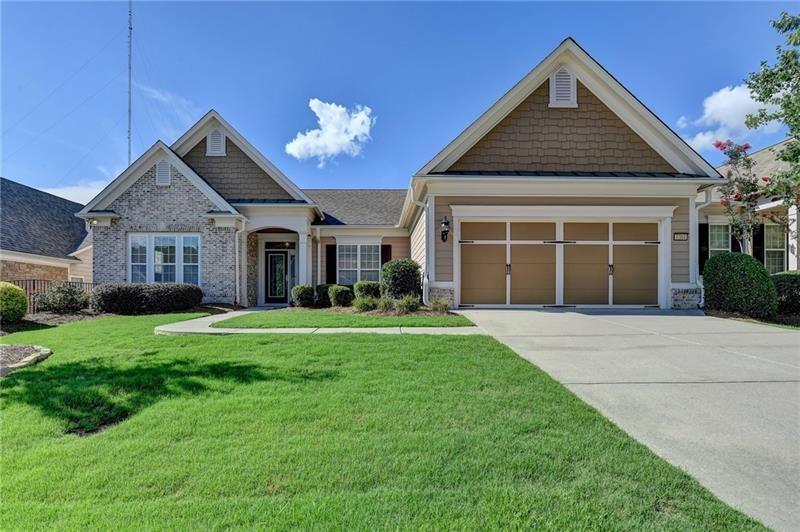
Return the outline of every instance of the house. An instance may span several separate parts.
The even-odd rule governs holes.
[[[40,191],[5,178],[0,178],[0,280],[7,281],[34,279],[60,281],[79,281],[88,283],[92,281],[92,250],[91,237],[84,222],[75,217],[75,213],[82,208],[80,204]]]
[[[759,225],[753,236],[753,256],[764,264],[768,272],[773,274],[787,270],[798,270],[798,249],[800,249],[800,235],[797,230],[797,207],[793,208],[789,211],[781,201],[776,201],[772,198],[764,198],[759,204],[759,211],[764,214],[776,214],[789,218],[791,232],[787,234],[783,226],[769,221],[768,216],[764,224]],[[697,204],[701,206],[699,213],[699,263],[700,273],[709,256],[726,251],[740,251],[739,243],[731,233],[730,225],[720,201],[722,197],[717,189],[709,189],[703,193],[703,198],[698,197]],[[788,163],[778,160],[778,155],[790,141],[785,140],[749,155],[754,164],[753,169],[756,175],[770,177],[781,171],[788,170]],[[723,177],[729,170],[726,164],[717,169]]]
[[[413,176],[407,190],[301,190],[217,112],[212,110],[171,145],[158,141],[77,214],[89,223],[94,241],[94,282],[188,282],[200,284],[207,300],[247,305],[286,304],[293,284],[352,283],[362,279],[378,280],[383,261],[409,256],[423,267],[424,299],[443,298],[455,306],[613,306],[693,308],[700,302],[699,272],[698,193],[721,182],[720,174],[572,40],[566,40]]]

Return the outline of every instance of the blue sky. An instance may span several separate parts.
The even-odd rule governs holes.
[[[762,59],[773,62],[779,38],[768,22],[797,4],[765,3],[292,3],[134,3],[133,159],[160,138],[168,143],[213,107],[302,188],[405,187],[413,174],[569,35],[579,43],[669,125],[700,148],[714,165],[722,161],[709,145],[718,136],[729,136],[760,149],[783,138],[780,126],[756,132],[744,130],[740,118],[752,105],[741,83]],[[2,56],[0,122],[2,176],[83,201],[126,167],[126,37],[127,3],[1,3]],[[324,127],[288,145],[300,133],[321,128],[309,102],[322,117]]]

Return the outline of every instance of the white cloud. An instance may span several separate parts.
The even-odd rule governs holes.
[[[83,204],[87,203],[99,193],[111,180],[82,181],[76,184],[47,188],[42,188],[45,192],[76,202]]]
[[[166,90],[160,89],[136,82],[136,86],[146,98],[156,103],[155,108],[146,108],[144,116],[151,121],[156,122],[152,125],[157,129],[156,134],[168,141],[176,139],[192,124],[196,121],[200,114],[199,108],[190,100]]]
[[[703,112],[701,117],[693,121],[691,125],[707,128],[683,138],[696,150],[701,151],[712,150],[714,140],[725,140],[729,138],[737,142],[743,142],[749,138],[762,134],[774,133],[780,129],[781,125],[775,122],[754,130],[748,129],[745,123],[746,116],[755,112],[764,106],[753,99],[745,84],[735,86],[726,86],[714,92],[703,100]],[[682,115],[678,121],[678,127],[685,128],[689,126],[689,119]]]
[[[319,168],[323,168],[327,161],[332,159],[341,154],[345,154],[354,157],[360,154],[364,144],[370,140],[370,131],[377,118],[371,117],[372,111],[369,107],[357,105],[355,109],[349,110],[341,105],[323,102],[315,97],[309,101],[309,108],[315,113],[319,127],[305,132],[299,132],[292,141],[286,144],[285,149],[286,153],[299,160],[305,160],[311,158],[317,158]]]
[[[683,115],[678,118],[676,125],[679,129],[684,129],[688,126],[689,122],[688,118],[684,115]]]

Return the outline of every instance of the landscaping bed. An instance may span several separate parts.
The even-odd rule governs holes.
[[[3,490],[0,529],[166,529],[506,529],[723,530],[764,529],[758,523],[720,501],[688,475],[655,455],[537,368],[488,336],[252,335],[169,337],[151,335],[154,326],[194,318],[199,314],[98,318],[9,336],[10,342],[47,345],[59,354],[40,364],[17,371],[0,381]]]
[[[289,308],[255,312],[214,323],[211,327],[232,328],[329,328],[338,327],[351,328],[374,327],[458,327],[475,326],[470,320],[461,315],[450,313],[445,314],[422,309],[408,314],[387,313],[378,311],[358,312],[351,307],[333,307],[321,309]]]

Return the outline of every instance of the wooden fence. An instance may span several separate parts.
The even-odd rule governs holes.
[[[96,283],[73,282],[39,279],[25,279],[21,280],[16,280],[8,281],[23,289],[28,299],[28,313],[34,313],[38,311],[36,303],[36,295],[43,293],[56,286],[64,284],[68,284],[79,287],[86,293],[91,293]]]

